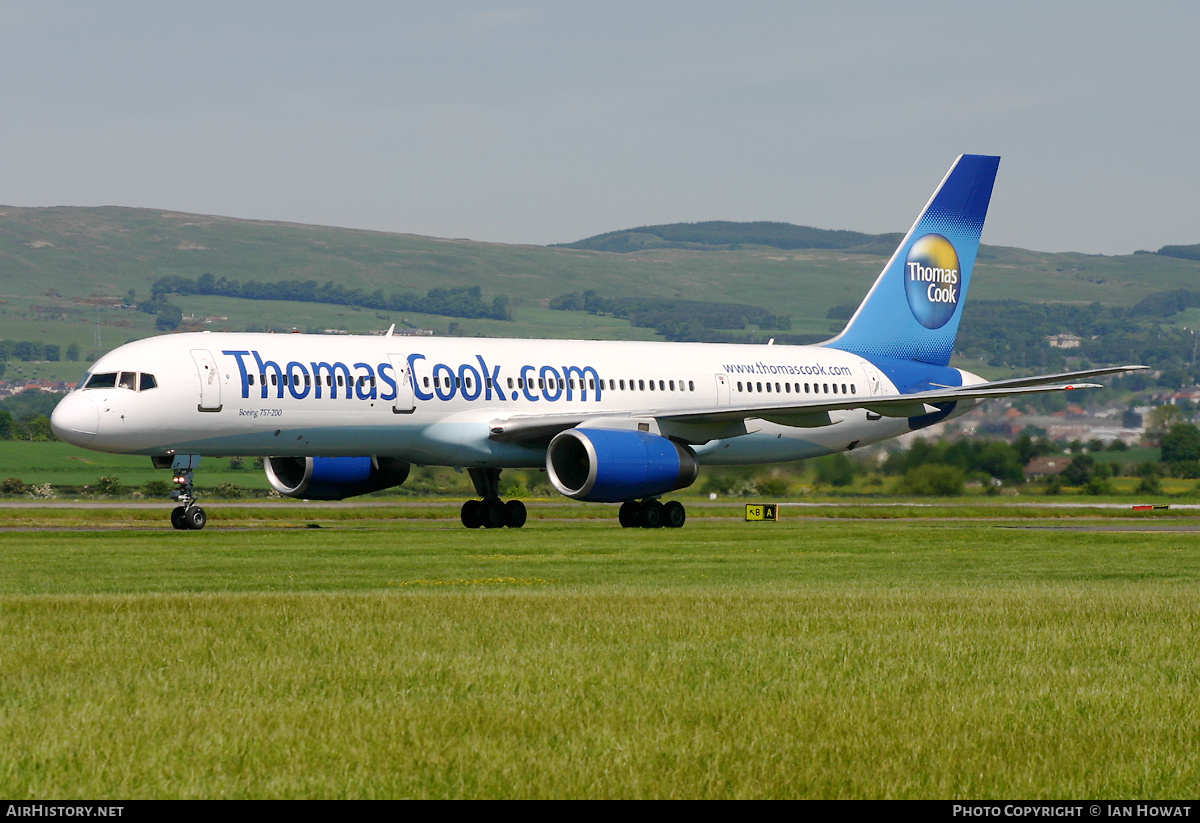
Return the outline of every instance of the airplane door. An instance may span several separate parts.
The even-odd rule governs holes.
[[[862,369],[866,377],[868,390],[871,396],[876,396],[882,393],[882,377],[876,368],[872,365],[868,363],[862,363]]]
[[[387,356],[394,370],[396,382],[396,395],[392,411],[397,414],[412,414],[415,410],[415,398],[411,370],[406,355],[392,353]]]
[[[727,374],[715,374],[715,378],[717,393],[717,406],[726,406],[730,405],[730,388]]]
[[[198,410],[208,412],[218,412],[222,409],[221,394],[221,380],[216,362],[211,353],[206,350],[195,349],[190,352],[196,365],[200,382],[200,401],[198,405]]]

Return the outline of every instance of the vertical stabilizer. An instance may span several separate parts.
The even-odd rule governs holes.
[[[844,330],[824,345],[868,357],[898,358],[945,366],[950,361],[1000,157],[964,154],[958,158]]]

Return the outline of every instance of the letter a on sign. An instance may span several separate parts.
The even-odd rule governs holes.
[[[763,521],[776,522],[778,519],[778,511],[777,504],[746,504],[746,521]]]

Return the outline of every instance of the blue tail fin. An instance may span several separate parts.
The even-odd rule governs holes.
[[[963,154],[958,158],[844,330],[824,345],[868,357],[878,356],[911,360],[945,366],[950,361],[1000,157]]]

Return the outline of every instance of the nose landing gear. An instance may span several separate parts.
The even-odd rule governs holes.
[[[181,504],[172,510],[170,518],[173,527],[178,530],[202,530],[208,521],[204,509],[197,505],[194,493],[193,472],[191,468],[176,470],[172,480],[178,487],[171,492],[171,498]]]
[[[200,455],[174,454],[175,455],[155,456],[151,458],[155,468],[171,468],[173,472],[173,481],[175,488],[170,494],[171,499],[180,504],[173,509],[170,516],[171,525],[178,530],[198,530],[203,529],[207,521],[205,510],[197,505],[193,481],[193,473],[200,463]]]

